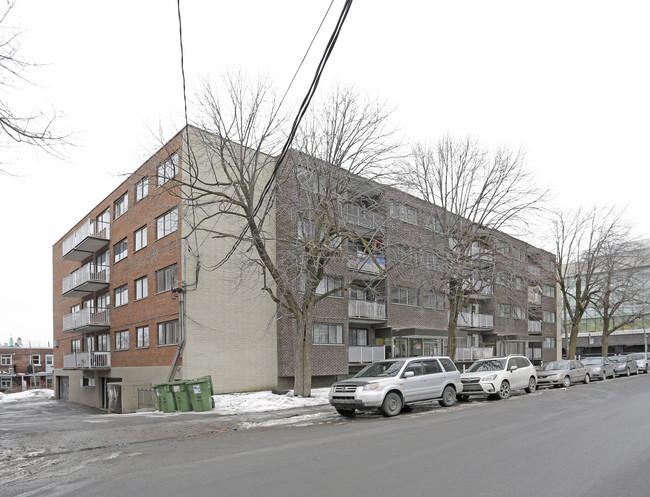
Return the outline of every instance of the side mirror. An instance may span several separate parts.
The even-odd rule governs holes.
[[[405,378],[409,378],[414,376],[414,372],[412,371],[408,371],[404,373],[403,377]]]
[[[513,372],[518,369],[517,365],[512,365],[509,369],[510,372]]]

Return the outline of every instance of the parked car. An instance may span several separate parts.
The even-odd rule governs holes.
[[[623,355],[619,356],[615,356],[608,358],[613,362],[615,367],[614,371],[616,376],[626,375],[629,376],[632,374],[638,374],[638,369],[637,362],[628,355]]]
[[[487,358],[475,362],[465,373],[461,374],[461,380],[463,384],[463,390],[456,396],[460,400],[467,400],[470,395],[481,395],[488,394],[489,397],[503,399],[508,398],[513,390],[524,389],[527,393],[535,392],[537,385],[537,377],[535,368],[525,356],[511,355],[503,358]]]
[[[388,359],[369,364],[352,378],[335,383],[330,387],[329,402],[342,416],[353,416],[356,410],[379,410],[386,416],[396,416],[405,405],[421,401],[438,400],[441,405],[447,407],[455,403],[457,393],[462,392],[462,385],[459,372],[449,357],[424,357]]]
[[[581,361],[588,369],[590,373],[591,379],[598,379],[603,380],[608,377],[615,378],[614,365],[608,358],[600,357],[581,358]]]
[[[579,361],[575,360],[562,360],[558,361],[554,361],[543,364],[537,373],[538,385],[552,385],[560,387],[569,387],[572,383],[583,382],[586,384],[590,382],[590,376],[589,369]]]
[[[628,354],[630,358],[636,361],[637,367],[639,372],[648,373],[650,365],[649,366],[650,358],[650,353],[634,353]]]

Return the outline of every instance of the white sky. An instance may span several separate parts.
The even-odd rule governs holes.
[[[626,210],[638,236],[650,236],[650,222],[646,216],[648,160],[645,148],[650,129],[650,66],[648,62],[650,3],[640,0],[523,2],[519,1],[405,2],[355,0],[319,87],[324,90],[337,83],[350,84],[394,108],[394,121],[407,142],[435,140],[445,134],[476,137],[487,146],[505,145],[526,150],[528,164],[543,186],[552,187],[557,207],[589,206],[605,202]],[[7,273],[0,292],[1,344],[21,336],[23,344],[52,341],[52,245],[125,178],[119,175],[134,171],[159,145],[159,128],[168,139],[183,125],[178,25],[175,0],[115,0],[111,2],[20,0],[6,25],[21,27],[22,57],[41,64],[26,75],[40,86],[21,85],[6,97],[20,109],[54,108],[66,114],[60,126],[75,133],[63,161],[22,147],[1,148],[3,168],[21,177],[0,176],[0,207],[3,213],[0,258]],[[284,92],[330,2],[326,0],[209,2],[182,0],[182,9],[187,83],[190,100],[206,77],[216,83],[227,70],[243,69],[253,77],[267,73]],[[294,107],[301,100],[344,1],[337,0],[288,98]]]

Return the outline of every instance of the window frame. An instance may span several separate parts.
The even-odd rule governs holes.
[[[149,340],[149,325],[142,326],[136,327],[136,349],[140,349],[149,348],[150,341]]]
[[[135,184],[135,203],[137,203],[145,198],[148,194],[148,189],[149,177],[145,176]]]
[[[178,153],[174,152],[157,166],[156,170],[157,176],[157,188],[162,186],[174,178],[178,173],[179,166],[178,165]],[[170,175],[169,173],[173,173]]]
[[[343,345],[343,325],[339,323],[329,323],[315,322],[312,326],[312,343],[315,345]],[[316,327],[325,327],[326,331],[322,329],[317,332]],[[321,341],[320,338],[326,338],[327,341]],[[328,335],[325,337],[324,332]],[[317,336],[319,340],[317,342]]]
[[[147,247],[148,237],[148,231],[146,223],[145,225],[134,231],[134,253]],[[140,246],[138,246],[138,242],[140,242]]]
[[[159,240],[177,231],[178,229],[178,207],[174,207],[167,211],[160,216],[156,217],[156,240]]]
[[[157,323],[158,341],[157,345],[160,346],[177,345],[180,341],[180,333],[178,320],[171,320],[168,321]],[[176,340],[174,341],[167,341],[171,331],[171,338]],[[173,328],[172,331],[167,329],[168,327]],[[161,337],[164,337],[164,340],[161,340]]]
[[[114,289],[114,301],[113,308],[121,307],[128,304],[128,284],[124,284]],[[119,296],[117,295],[119,291]]]
[[[418,306],[418,299],[417,290],[413,288],[398,286],[400,285],[396,285],[391,287],[390,294],[390,300],[392,304],[414,306]],[[402,302],[402,293],[406,292],[406,302]],[[397,300],[395,300],[395,292],[397,292]],[[411,301],[411,293],[413,296],[414,301]]]
[[[135,301],[143,300],[148,297],[148,276],[146,275],[134,280],[135,292]]]
[[[114,256],[114,264],[124,259],[128,256],[128,238],[126,237],[114,244],[113,248]],[[121,247],[123,246],[123,250],[118,251],[118,246]],[[118,252],[120,256],[118,257]]]
[[[156,271],[156,294],[158,294],[173,290],[175,287],[178,277],[178,272],[177,265],[176,263]],[[163,283],[165,283],[164,288],[161,289],[160,284],[161,279],[159,275],[163,275]],[[167,288],[167,282],[169,286]]]
[[[41,366],[41,355],[39,354],[30,354],[30,364],[33,366]],[[37,360],[35,361],[34,359],[36,358]]]
[[[129,329],[116,331],[114,336],[115,344],[115,351],[129,350]]]
[[[114,208],[113,210],[114,220],[116,220],[125,214],[128,210],[129,205],[128,204],[128,191],[114,202]]]

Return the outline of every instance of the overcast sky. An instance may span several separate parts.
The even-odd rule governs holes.
[[[338,83],[350,84],[394,108],[394,122],[408,142],[433,141],[445,134],[475,137],[487,146],[505,145],[526,150],[527,162],[542,186],[553,188],[554,207],[563,208],[607,203],[625,209],[638,237],[650,236],[647,203],[648,158],[646,147],[650,129],[649,1],[420,1],[402,2],[355,0],[319,87],[325,90]],[[152,154],[159,144],[161,128],[166,140],[183,126],[183,109],[177,12],[175,0],[114,0],[110,2],[20,0],[4,26],[20,27],[21,56],[40,65],[29,70],[27,77],[39,85],[20,84],[4,96],[21,111],[36,108],[61,111],[60,129],[71,131],[74,145],[63,150],[63,160],[22,147],[1,148],[3,168],[19,177],[0,176],[3,240],[0,255],[6,274],[0,293],[2,317],[0,344],[21,336],[23,342],[46,343],[52,339],[52,245]],[[190,118],[196,115],[192,97],[206,78],[216,83],[226,71],[242,69],[253,77],[266,73],[284,93],[331,1],[181,1]],[[302,98],[344,1],[335,0],[320,34],[288,97],[294,108]]]

